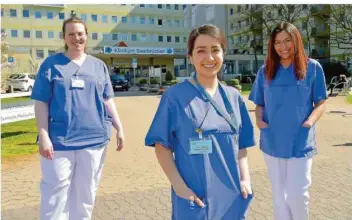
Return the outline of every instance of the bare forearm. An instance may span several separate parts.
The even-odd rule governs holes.
[[[104,103],[107,109],[109,115],[112,119],[113,120],[113,124],[114,128],[118,131],[122,131],[122,124],[119,116],[114,102],[113,99],[108,99],[104,101]]]
[[[308,118],[308,120],[312,121],[313,124],[315,124],[320,118],[323,114],[325,110],[325,100],[322,101],[315,105],[315,106],[312,112]]]
[[[247,149],[241,149],[240,148],[238,157],[239,163],[240,173],[241,181],[246,181],[250,182],[249,166],[248,165]]]
[[[183,180],[178,171],[175,164],[172,152],[170,150],[159,144],[156,144],[156,146],[155,150],[158,161],[171,184],[174,189],[185,187],[186,187],[186,185]]]
[[[48,130],[48,125],[49,115],[48,104],[44,102],[38,101],[36,101],[35,104],[35,114],[39,136],[41,138],[47,138],[49,137]]]

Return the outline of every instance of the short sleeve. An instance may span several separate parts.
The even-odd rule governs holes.
[[[319,62],[316,64],[315,73],[315,78],[313,84],[313,100],[314,104],[316,104],[322,100],[328,99],[327,98],[327,94],[325,78],[323,69]]]
[[[111,82],[109,72],[105,64],[103,64],[104,68],[105,84],[104,82],[103,98],[106,99],[112,98],[114,97],[114,93]]]
[[[255,146],[255,138],[253,125],[251,121],[249,113],[245,103],[243,100],[243,99],[240,95],[239,97],[239,102],[240,112],[242,123],[242,125],[239,132],[239,149],[247,148],[250,147]]]
[[[37,74],[37,76],[32,90],[31,99],[37,100],[40,101],[47,103],[50,101],[53,95],[52,91],[51,72],[51,67],[50,62],[47,58],[41,65]]]
[[[155,144],[158,143],[174,152],[174,142],[175,136],[174,138],[175,117],[173,113],[173,106],[169,97],[168,91],[163,94],[156,113],[153,120],[148,132],[145,138],[145,145],[148,146],[155,147]]]
[[[258,70],[258,71],[254,84],[252,85],[252,89],[249,96],[249,100],[253,101],[256,105],[264,106],[265,105],[264,100],[264,67],[263,67]]]

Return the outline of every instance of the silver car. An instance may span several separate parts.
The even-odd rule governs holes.
[[[28,91],[26,92],[32,91],[33,86],[36,78],[36,75],[35,74],[27,73],[19,73],[15,74],[11,74],[8,79],[8,90],[11,91],[10,85],[11,86],[13,87],[13,91],[14,90]]]

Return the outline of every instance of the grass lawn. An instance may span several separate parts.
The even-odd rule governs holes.
[[[10,159],[17,156],[28,155],[38,152],[38,148],[36,142],[35,144],[37,133],[36,123],[35,119],[27,120],[16,122],[1,125],[1,150],[2,158],[6,159]]]
[[[9,98],[1,99],[1,104],[14,103],[18,102],[27,101],[31,100],[30,97],[18,97],[16,98]]]
[[[252,88],[252,84],[242,84],[242,93],[240,94],[245,95],[249,95],[250,92]]]
[[[348,94],[350,95],[347,95],[346,99],[347,103],[352,104],[352,94]]]

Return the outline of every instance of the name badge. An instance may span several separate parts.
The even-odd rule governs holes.
[[[72,78],[71,80],[71,84],[72,88],[84,88],[85,86],[84,80],[80,79],[76,79]]]
[[[190,155],[201,154],[207,154],[212,153],[212,142],[210,138],[205,137],[202,139],[197,139],[199,138],[194,139],[190,139],[190,148],[189,153]]]

